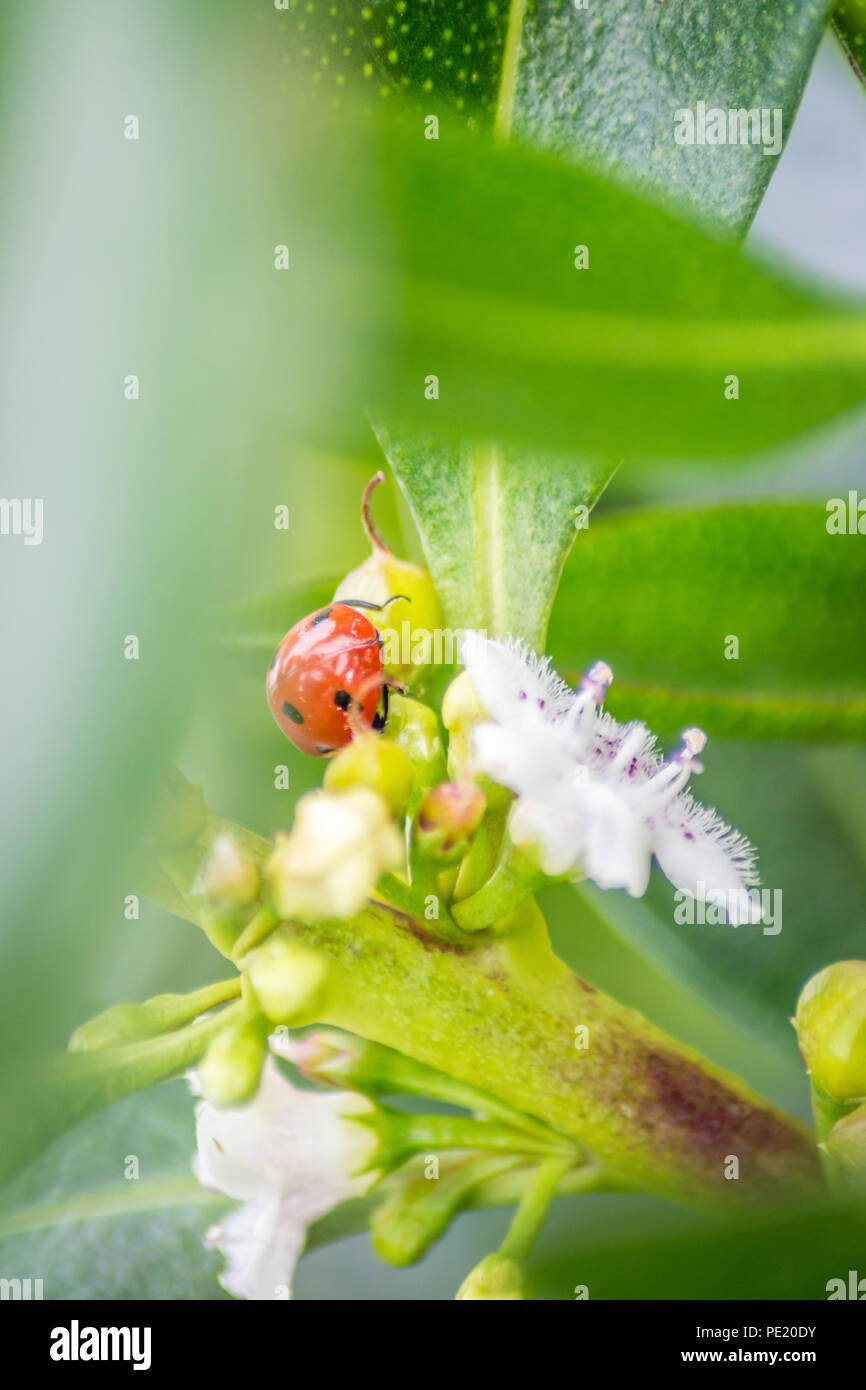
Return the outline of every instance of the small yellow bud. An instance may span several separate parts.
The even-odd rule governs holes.
[[[814,1083],[833,1099],[843,1101],[866,1097],[866,961],[842,961],[827,967],[807,981],[798,1001],[795,1023],[801,1051]]]
[[[457,1300],[510,1301],[527,1300],[521,1267],[515,1260],[496,1252],[487,1256],[465,1279],[456,1296]]]
[[[285,1024],[293,1022],[301,1015],[317,1008],[321,1000],[328,971],[327,961],[322,955],[297,941],[286,928],[277,928],[259,948],[244,958],[243,966],[262,1011],[272,1023]]]
[[[396,558],[381,539],[372,522],[369,509],[370,496],[375,486],[385,478],[381,471],[369,483],[362,502],[362,521],[374,549],[371,557],[342,581],[335,594],[335,599],[351,604],[352,598],[379,605],[389,604],[380,617],[371,616],[383,640],[383,658],[386,674],[402,686],[410,686],[431,661],[433,634],[444,628],[444,617],[432,578],[428,571],[411,562]],[[393,604],[387,601],[402,595]]]
[[[332,792],[356,786],[366,786],[381,794],[394,816],[403,816],[412,791],[414,776],[412,764],[406,754],[395,742],[385,739],[374,733],[358,735],[329,762],[324,777],[324,787]]]
[[[203,1097],[219,1106],[241,1105],[255,1093],[267,1051],[267,1031],[263,1019],[257,1017],[227,1024],[211,1042],[198,1068],[198,1077]]]
[[[449,769],[453,775],[470,760],[472,752],[472,731],[476,725],[490,718],[480,701],[468,672],[462,671],[447,687],[442,704],[442,721],[449,734],[449,750],[448,757]]]

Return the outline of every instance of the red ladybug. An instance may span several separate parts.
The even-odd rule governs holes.
[[[356,607],[379,610],[385,607],[360,600],[351,602],[336,602],[311,614],[292,627],[281,642],[267,677],[268,701],[275,720],[287,737],[304,753],[325,757],[348,744],[357,728],[383,729],[388,715],[388,689],[381,652],[382,643],[375,626]]]

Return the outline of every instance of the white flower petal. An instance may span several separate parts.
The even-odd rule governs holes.
[[[481,702],[496,722],[506,725],[516,721],[522,723],[540,711],[548,717],[564,711],[573,703],[575,693],[552,671],[548,658],[539,658],[525,645],[514,640],[503,642],[491,640],[478,633],[468,632],[462,637],[461,658]]]
[[[575,694],[563,684],[549,666],[518,642],[491,642],[479,633],[467,634],[462,654],[474,687],[495,722],[478,724],[474,731],[473,747],[478,768],[517,796],[510,823],[512,839],[521,846],[534,846],[544,870],[552,876],[581,869],[602,888],[621,888],[637,897],[647,890],[653,855],[674,885],[694,895],[703,882],[709,895],[739,893],[757,884],[755,856],[749,842],[694,799],[687,787],[690,776],[702,769],[696,758],[707,740],[700,729],[686,729],[682,748],[666,763],[657,749],[655,735],[640,722],[622,725],[595,704],[605,696],[610,670],[599,662]],[[730,919],[756,920],[754,902],[729,905]]]
[[[370,1112],[371,1102],[356,1093],[307,1091],[295,1088],[282,1075],[272,1058],[267,1059],[257,1097],[242,1107],[218,1107],[204,1101],[196,1107],[198,1150],[193,1166],[201,1184],[245,1203],[210,1232],[210,1240],[226,1253],[229,1263],[224,1279],[226,1289],[246,1298],[275,1298],[277,1288],[288,1284],[308,1226],[335,1206],[365,1190],[376,1178],[376,1173],[360,1173],[374,1155],[377,1141],[371,1130],[352,1121],[350,1115]]]

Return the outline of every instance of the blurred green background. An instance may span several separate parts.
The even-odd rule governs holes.
[[[3,766],[3,969],[0,973],[0,1058],[7,1083],[30,1056],[62,1047],[76,1024],[116,1000],[193,987],[220,976],[220,962],[196,930],[143,900],[139,921],[124,919],[123,898],[136,890],[129,863],[163,769],[176,760],[217,810],[268,834],[290,821],[293,800],[320,780],[321,766],[296,754],[273,724],[252,662],[219,643],[221,616],[230,604],[346,572],[366,556],[357,510],[362,485],[382,461],[363,415],[344,411],[359,365],[326,297],[311,315],[298,277],[274,289],[273,246],[307,236],[304,207],[275,178],[284,150],[302,147],[308,113],[300,103],[287,123],[281,55],[270,45],[268,5],[9,5],[2,42],[3,256],[0,278],[7,342],[3,411],[3,495],[45,498],[44,544],[0,543]],[[644,902],[558,887],[542,899],[559,952],[582,973],[803,1116],[809,1103],[789,1016],[804,978],[831,959],[864,953],[866,936],[866,751],[862,747],[711,740],[699,793],[758,844],[764,883],[784,891],[782,934],[673,924],[670,885],[656,880]],[[866,222],[866,107],[838,52],[822,51],[796,131],[752,237],[839,284],[866,285],[861,248]],[[185,1206],[8,1236],[0,1246],[2,1273],[44,1273],[48,1297],[217,1297],[216,1258],[199,1246],[209,1210]],[[535,1260],[542,1295],[563,1298],[591,1272],[599,1297],[686,1296],[707,1239],[705,1221],[646,1198],[595,1197],[560,1201]],[[722,467],[622,469],[598,506],[600,520],[628,507],[748,497],[823,500],[865,483],[866,420],[859,415],[731,475]],[[191,1105],[180,1082],[96,1118],[50,1150],[3,1195],[0,1211],[102,1190],[132,1151],[151,1177],[184,1172],[192,1144]],[[364,1236],[313,1253],[299,1267],[296,1298],[450,1298],[468,1268],[501,1238],[506,1212],[467,1214],[417,1270],[390,1271],[373,1258]],[[750,1243],[750,1285],[735,1242],[705,1286],[710,1295],[818,1297],[863,1231],[844,1220],[824,1226],[825,1254],[811,1265],[812,1228],[779,1229],[770,1222]],[[410,519],[393,483],[376,497],[377,520],[396,550],[419,555]],[[780,588],[775,619],[795,647],[798,623]],[[281,93],[281,119],[267,123],[269,83]],[[126,114],[140,116],[140,141],[122,139]],[[291,790],[274,790],[274,766],[289,765]],[[123,660],[126,635],[139,636],[140,660]],[[140,399],[124,399],[126,374],[140,377]],[[289,531],[274,529],[274,507],[289,507]],[[778,1263],[785,1250],[796,1273],[779,1285]]]

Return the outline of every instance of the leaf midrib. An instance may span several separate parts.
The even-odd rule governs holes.
[[[110,1217],[120,1217],[153,1210],[186,1206],[218,1207],[226,1204],[226,1198],[203,1189],[194,1178],[157,1179],[147,1183],[128,1183],[121,1187],[115,1184],[106,1188],[83,1193],[60,1201],[26,1207],[0,1219],[0,1238],[48,1228],[54,1226]]]

